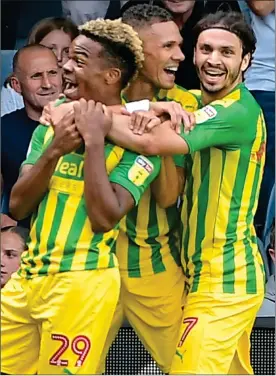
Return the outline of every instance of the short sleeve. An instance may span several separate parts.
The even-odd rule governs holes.
[[[28,149],[26,157],[26,160],[23,162],[21,167],[24,165],[34,165],[42,155],[44,150],[43,147],[45,136],[48,129],[49,128],[43,125],[39,125],[35,130],[33,133]]]
[[[153,180],[157,177],[160,171],[161,165],[161,158],[157,156],[150,157],[146,157],[126,150],[120,162],[117,167],[113,170],[109,176],[110,182],[120,185],[130,192],[134,199],[136,206],[145,191],[150,185]]]
[[[230,103],[224,103],[227,101],[215,101],[212,105],[208,105],[199,110],[194,112],[196,120],[196,126],[194,130],[186,135],[182,129],[181,136],[186,142],[188,144],[190,153],[210,147],[220,147],[226,150],[237,150],[244,144],[253,141],[255,136],[256,128],[248,119],[249,115],[247,109],[238,102]]]

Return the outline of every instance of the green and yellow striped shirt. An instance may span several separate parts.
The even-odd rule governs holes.
[[[118,225],[109,232],[96,234],[92,232],[84,197],[84,146],[79,149],[60,158],[49,184],[49,188],[33,216],[28,246],[28,250],[23,254],[19,273],[22,277],[29,278],[39,275],[53,274],[68,271],[98,269],[109,268],[117,266],[117,260],[112,250],[115,241],[118,235]],[[156,157],[146,158],[111,144],[105,144],[106,168],[110,181],[120,185],[130,192],[134,199],[136,206],[140,198],[151,182],[158,175],[160,168],[160,158]],[[22,165],[34,165],[52,140],[54,133],[53,128],[40,125],[35,131],[32,138],[26,160]]]
[[[182,263],[187,275],[190,292],[218,293],[253,294],[263,290],[264,284],[263,268],[260,254],[259,254],[253,220],[257,205],[265,158],[266,129],[262,111],[252,96],[243,84],[239,84],[231,93],[221,100],[215,101],[195,112],[197,125],[190,134],[182,134],[190,149],[190,154],[186,159],[187,180],[185,189],[182,213],[183,233]]]
[[[180,238],[179,234],[180,226],[180,214],[176,204],[166,209],[161,208],[156,201],[149,187],[143,195],[137,207],[131,210],[128,215],[121,220],[119,236],[115,244],[115,251],[118,258],[120,271],[127,273],[129,277],[141,277],[158,273],[170,269],[175,270],[176,265],[180,266]],[[175,85],[173,89],[169,90],[160,90],[154,98],[155,101],[174,101],[178,102],[188,111],[195,111],[198,107],[198,102],[195,96],[179,86]],[[183,156],[176,156],[175,163],[180,167],[184,167],[184,160]],[[123,103],[127,102],[126,98],[122,97]]]

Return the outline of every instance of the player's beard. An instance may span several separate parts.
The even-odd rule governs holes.
[[[203,81],[200,78],[200,72],[198,68],[196,66],[197,73],[200,80],[201,87],[206,93],[211,95],[220,93],[222,91],[227,90],[228,87],[232,87],[235,82],[238,82],[238,79],[241,73],[241,68],[242,62],[241,62],[237,69],[233,70],[232,72],[226,71],[225,76],[226,77],[224,82],[225,84],[224,85],[217,88],[214,85],[213,89],[210,84],[209,87],[205,86]]]

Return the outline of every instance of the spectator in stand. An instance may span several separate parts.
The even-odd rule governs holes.
[[[78,34],[78,28],[71,20],[58,17],[52,17],[50,18],[44,18],[34,25],[29,35],[27,44],[41,44],[53,50],[58,60],[59,67],[62,67],[68,60],[69,47],[71,42]],[[22,96],[14,91],[11,87],[11,75],[6,81],[1,94],[1,117],[18,109],[24,108],[24,104]]]
[[[9,199],[11,190],[18,177],[21,164],[26,159],[26,155],[33,131],[36,128],[44,106],[50,101],[57,99],[62,90],[62,82],[61,71],[58,67],[57,59],[54,53],[47,47],[38,44],[36,45],[29,45],[22,48],[14,55],[13,66],[12,87],[23,96],[24,108],[13,112],[2,117],[1,126],[1,140],[2,144],[1,153],[1,170],[3,182],[3,198],[2,213],[8,214]],[[25,227],[29,227],[29,219],[21,223]]]
[[[116,19],[120,17],[120,11],[121,7],[126,1],[115,0],[109,1],[110,0],[82,1],[62,0],[62,9],[64,17],[68,17],[69,18],[78,25],[82,24],[88,21],[98,19],[96,18]]]
[[[19,226],[8,226],[1,229],[1,287],[2,289],[10,278],[12,273],[16,272],[19,268],[21,255],[26,248],[26,243],[28,238],[29,232],[27,229]]]
[[[266,124],[267,132],[266,161],[263,180],[260,193],[259,204],[255,218],[255,223],[258,236],[262,239],[262,234],[265,221],[268,203],[273,185],[275,182],[275,39],[275,1],[270,1],[246,0],[248,8],[246,10],[244,1],[240,1],[241,8],[247,17],[256,35],[257,41],[257,46],[251,66],[245,76],[245,83],[247,87],[251,92],[260,106],[262,107]]]

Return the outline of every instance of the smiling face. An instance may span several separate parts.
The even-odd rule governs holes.
[[[105,59],[101,54],[103,48],[101,44],[83,35],[79,35],[71,44],[69,54],[69,61],[64,66],[64,73],[63,77],[65,86],[64,93],[67,98],[74,99],[84,98],[88,100],[91,99],[105,103],[108,96],[107,91],[113,85],[108,85],[110,84],[119,82],[121,77],[119,69],[110,67]]]
[[[12,80],[12,85],[15,90],[23,96],[26,107],[32,108],[38,111],[42,111],[44,106],[48,104],[51,101],[57,99],[62,87],[62,78],[60,70],[58,67],[56,58],[52,51],[45,48],[41,49],[34,49],[22,51],[22,52],[18,59],[18,70]]]
[[[1,235],[1,288],[5,285],[10,278],[11,274],[18,270],[20,263],[21,254],[24,250],[24,244],[20,236],[14,233],[10,232],[2,232]]]
[[[209,29],[200,33],[195,50],[194,61],[201,84],[202,91],[213,96],[223,96],[230,91],[240,82],[242,82],[242,73],[247,69],[250,59],[250,55],[248,54],[242,58],[242,44],[239,38],[234,34],[225,30],[217,29]]]
[[[182,39],[178,27],[172,20],[168,22],[162,22],[153,24],[153,25],[144,27],[137,31],[141,40],[143,41],[143,49],[145,57],[143,68],[139,73],[142,78],[147,82],[152,83],[156,89],[170,89],[174,86],[175,80],[175,74],[179,66],[180,62],[184,60],[184,56],[181,50]]]

